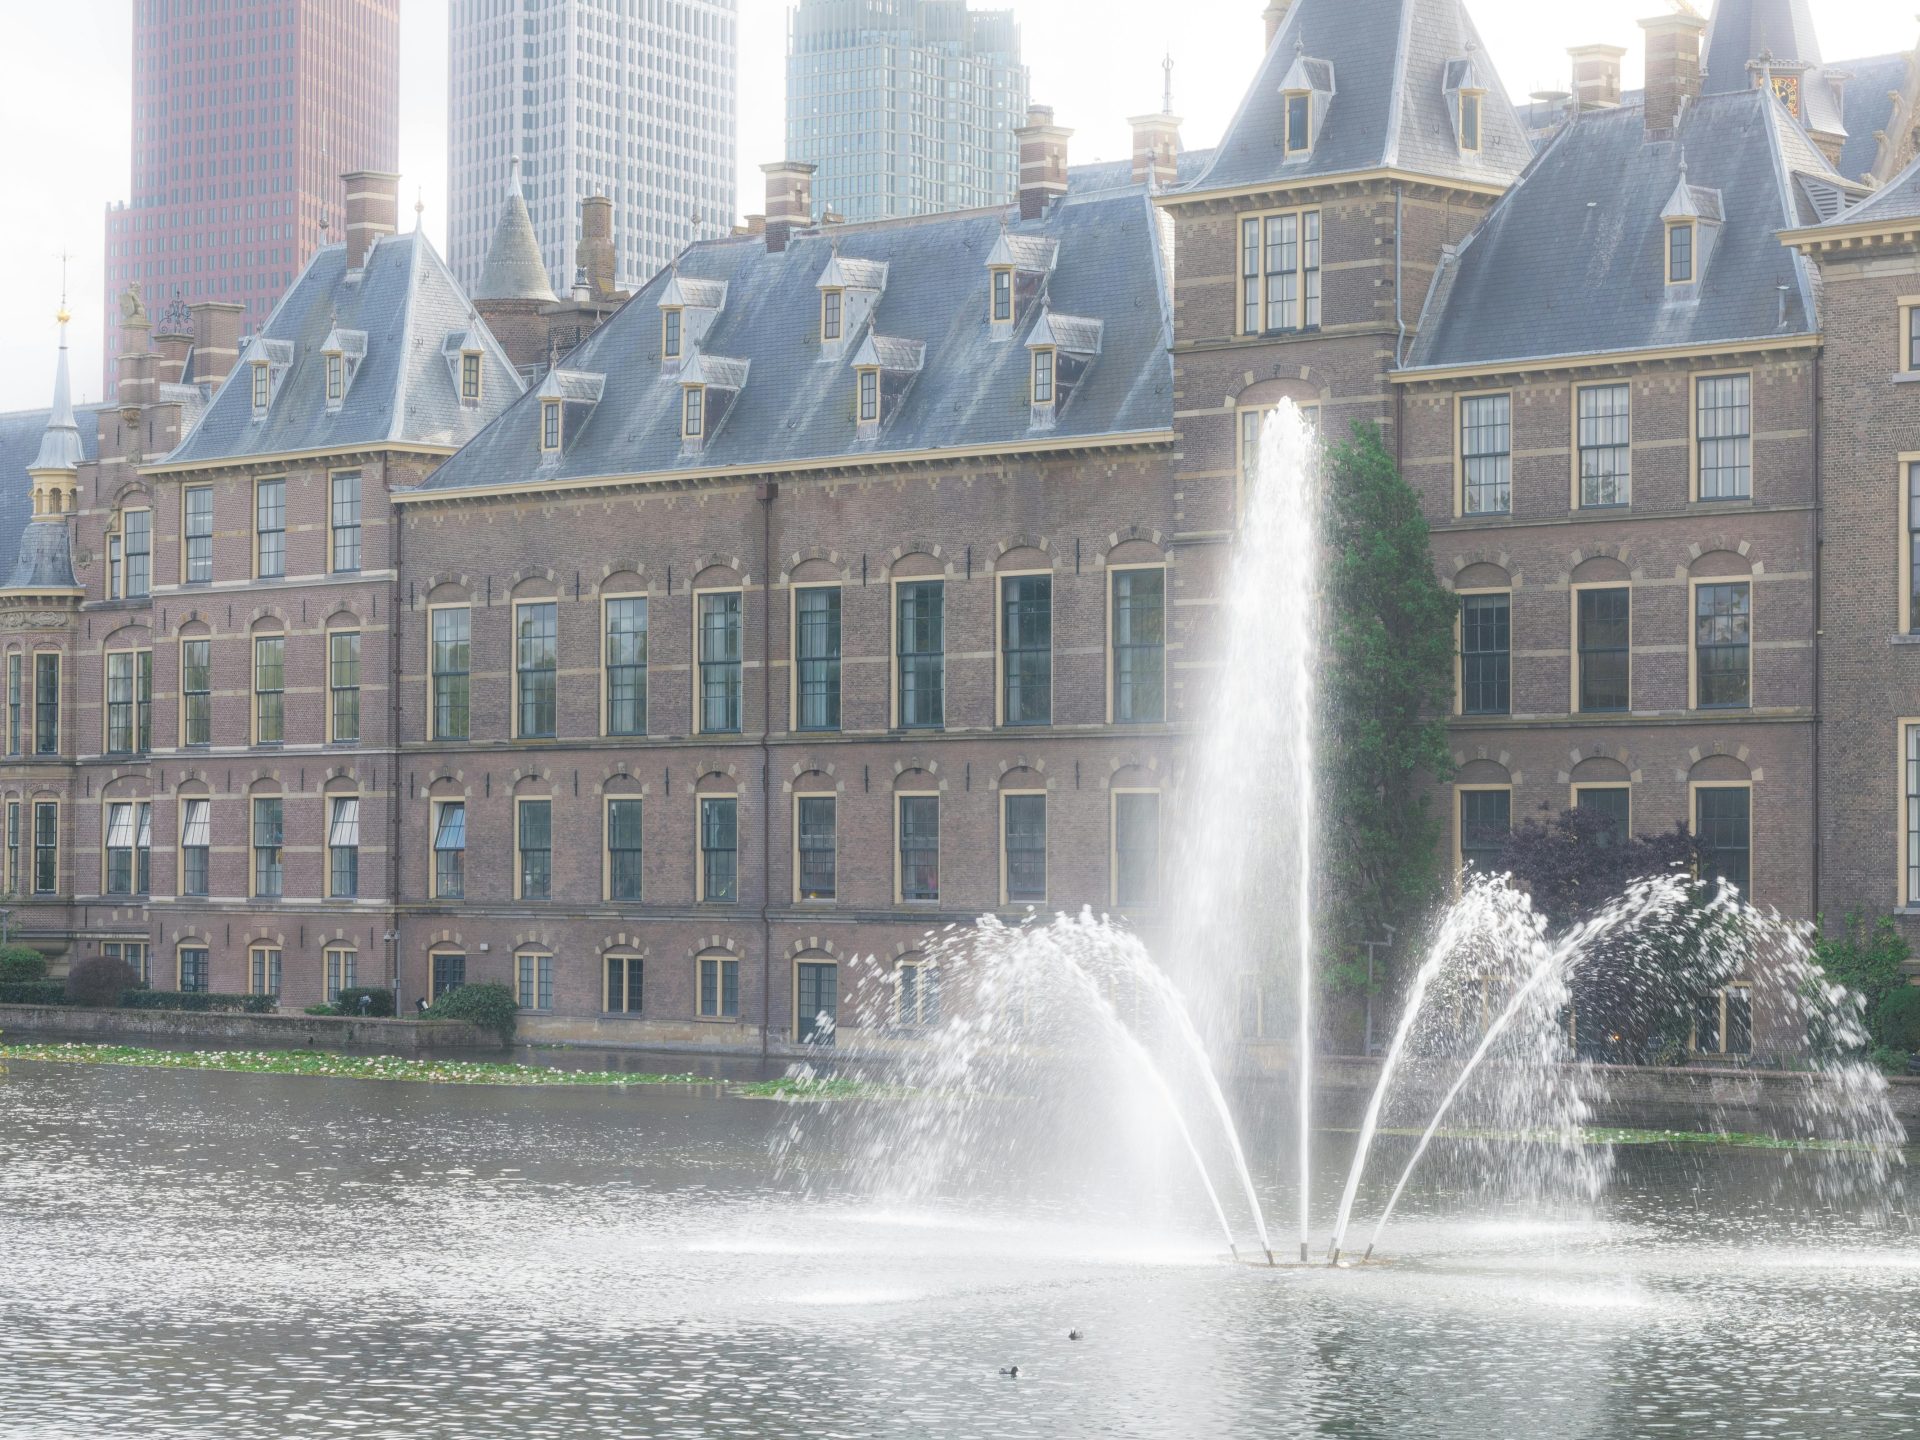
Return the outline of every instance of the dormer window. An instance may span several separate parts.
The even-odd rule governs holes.
[[[705,427],[705,387],[701,385],[689,385],[684,388],[682,439],[697,442],[703,438]]]
[[[1033,351],[1031,387],[1031,403],[1035,406],[1051,406],[1054,402],[1056,351],[1050,347],[1040,347]]]
[[[1669,224],[1667,234],[1667,284],[1690,284],[1695,274],[1695,257],[1696,225],[1690,221]]]
[[[1678,183],[1660,215],[1664,225],[1664,272],[1670,300],[1687,304],[1697,299],[1705,272],[1709,268],[1716,238],[1725,214],[1720,191],[1690,184],[1683,159]]]
[[[364,332],[342,329],[335,325],[320,346],[323,359],[323,386],[326,410],[331,413],[339,411],[353,383],[357,369],[366,354],[366,337]]]
[[[992,270],[991,320],[997,324],[1011,323],[1013,317],[1014,291],[1014,270],[1010,267],[1003,267]]]
[[[876,367],[866,367],[858,370],[858,423],[864,426],[877,423],[879,416],[880,384],[880,370]]]
[[[1070,316],[1044,309],[1026,342],[1030,355],[1030,429],[1051,430],[1100,354],[1104,327],[1099,319]]]
[[[343,401],[345,390],[345,356],[335,351],[325,356],[325,381],[326,401],[330,407],[337,406]]]
[[[821,292],[821,335],[823,342],[835,342],[842,338],[844,304],[844,291],[837,289],[826,289]]]
[[[1289,156],[1304,154],[1312,150],[1313,97],[1311,91],[1296,91],[1285,94],[1285,153]]]
[[[482,383],[481,353],[475,351],[462,351],[460,372],[461,378],[460,392],[462,403],[468,406],[477,406],[481,401]]]
[[[1458,98],[1458,130],[1460,149],[1464,152],[1478,152],[1481,147],[1482,92],[1475,90],[1462,90]]]
[[[667,360],[678,360],[682,354],[683,313],[680,308],[669,308],[662,311],[662,357]]]
[[[265,362],[255,362],[252,367],[252,408],[257,416],[265,413],[269,405],[271,389],[270,366]]]
[[[1316,128],[1324,119],[1336,93],[1333,64],[1329,61],[1308,57],[1297,43],[1294,59],[1279,87],[1283,102],[1283,159],[1289,163],[1310,156],[1316,142]]]
[[[562,404],[558,399],[543,401],[542,406],[541,439],[540,449],[544,452],[556,452],[560,450],[562,438]]]

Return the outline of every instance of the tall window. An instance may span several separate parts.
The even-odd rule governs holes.
[[[281,744],[284,739],[285,636],[257,636],[254,645],[255,742],[262,745]]]
[[[740,591],[704,593],[698,599],[699,733],[738,733],[742,728],[742,597]]]
[[[21,829],[22,806],[19,801],[8,801],[6,807],[6,834],[7,856],[6,889],[8,894],[19,894],[21,883],[20,863],[22,838]]]
[[[937,1018],[937,978],[934,966],[922,960],[903,960],[896,966],[896,1022],[903,1027],[920,1027],[934,1024]]]
[[[1464,91],[1459,94],[1459,130],[1460,148],[1464,151],[1478,151],[1480,146],[1482,96],[1476,92]]]
[[[136,750],[136,653],[131,651],[109,652],[106,658],[106,703],[107,719],[106,748],[110,754],[128,754]]]
[[[1511,833],[1511,790],[1504,788],[1492,789],[1463,789],[1459,791],[1459,851],[1461,865],[1490,873],[1500,870],[1500,863]]]
[[[361,636],[359,632],[329,632],[328,637],[329,669],[329,735],[333,743],[357,743],[360,738],[361,703]]]
[[[210,862],[211,844],[210,821],[210,799],[190,798],[183,801],[181,838],[182,856],[181,893],[192,896],[210,895]]]
[[[1506,593],[1461,596],[1461,708],[1466,715],[1503,715],[1511,712],[1511,595]]]
[[[1048,575],[1007,576],[1001,580],[1004,722],[1008,725],[1043,725],[1051,723],[1052,655],[1052,577]]]
[[[260,480],[256,486],[256,573],[261,578],[280,578],[285,576],[285,480],[276,478]]]
[[[1584,387],[1577,389],[1579,490],[1579,506],[1587,508],[1628,505],[1631,494],[1631,388],[1625,384]]]
[[[678,309],[667,309],[662,312],[663,333],[662,338],[663,359],[679,359],[682,354],[682,332],[683,318],[682,311]]]
[[[683,438],[697,440],[704,437],[704,386],[690,385],[683,389]]]
[[[34,802],[34,894],[54,894],[57,890],[58,811],[57,802]]]
[[[553,1006],[553,958],[549,953],[525,952],[516,956],[517,1002],[522,1010],[551,1010]]]
[[[858,373],[858,421],[863,424],[872,424],[878,420],[880,378],[879,371],[872,368],[862,368]]]
[[[1503,514],[1511,511],[1511,395],[1501,394],[1461,398],[1460,405],[1462,476],[1462,507],[1465,514]]]
[[[266,411],[270,402],[271,390],[271,378],[268,364],[257,363],[252,366],[251,381],[251,395],[252,407],[256,414]]]
[[[1700,708],[1747,708],[1751,702],[1751,586],[1748,582],[1704,584],[1695,586],[1695,644],[1696,706]]]
[[[133,599],[149,596],[151,588],[151,510],[140,509],[124,511],[122,522],[125,562],[125,597]]]
[[[1055,384],[1056,350],[1048,347],[1039,347],[1032,352],[1031,403],[1036,406],[1053,405],[1055,398]]]
[[[475,352],[463,352],[461,359],[461,393],[463,401],[470,405],[477,405],[481,397],[481,355]]]
[[[638,799],[609,799],[606,805],[607,895],[610,900],[639,903],[643,897],[642,830],[643,802]]]
[[[249,950],[249,985],[251,994],[278,997],[280,993],[283,968],[283,951],[277,947],[255,946]]]
[[[1299,212],[1247,218],[1241,222],[1241,332],[1245,334],[1316,328],[1321,324],[1321,214],[1317,209]]]
[[[352,989],[356,987],[357,952],[349,947],[334,946],[325,948],[324,955],[326,1004],[337,1004],[342,991]]]
[[[342,472],[331,475],[330,489],[331,569],[336,572],[355,572],[362,568],[362,475],[358,472]]]
[[[1014,272],[1007,268],[996,268],[992,271],[991,286],[991,317],[994,322],[1003,323],[1010,322],[1013,317],[1013,302]]]
[[[1157,902],[1159,887],[1159,794],[1150,792],[1121,792],[1114,795],[1114,902],[1124,906],[1150,905]]]
[[[703,797],[699,803],[701,860],[699,900],[706,903],[733,903],[737,901],[738,857],[737,801],[734,797]]]
[[[1694,278],[1694,252],[1695,228],[1691,223],[1670,225],[1667,233],[1668,283],[1681,284],[1691,283]]]
[[[8,739],[7,750],[10,755],[20,755],[22,746],[23,684],[23,656],[16,651],[7,656],[7,668]]]
[[[210,639],[189,639],[182,642],[181,649],[183,743],[188,746],[205,746],[210,745],[212,710]]]
[[[1624,842],[1629,836],[1630,806],[1630,789],[1624,785],[1583,785],[1574,788],[1575,808],[1583,814],[1598,817],[1604,824],[1601,834],[1607,843]]]
[[[944,583],[940,581],[913,581],[896,585],[897,619],[898,717],[902,728],[938,728],[944,724]]]
[[[437,809],[434,839],[434,875],[433,896],[438,899],[464,899],[464,858],[466,846],[466,807],[463,801],[439,802]]]
[[[1115,570],[1112,575],[1113,717],[1117,724],[1157,723],[1165,719],[1165,571],[1157,568]]]
[[[562,405],[557,399],[542,402],[541,413],[541,450],[548,452],[560,451],[562,440]]]
[[[1903,309],[1906,332],[1906,343],[1905,348],[1906,362],[1905,369],[1909,371],[1920,371],[1920,304]]]
[[[1920,903],[1920,725],[1902,726],[1904,792],[1903,807],[1905,837],[1903,858],[1906,881],[1902,903],[1909,905]],[[9,824],[11,833],[12,815],[10,806]]]
[[[837,898],[837,800],[834,796],[810,795],[796,798],[797,855],[798,859],[797,898],[801,901],[831,901]]]
[[[132,802],[115,802],[107,807],[105,846],[106,852],[106,878],[105,893],[112,895],[130,895],[135,893],[135,857],[137,834],[136,805]]]
[[[284,889],[284,854],[283,801],[278,797],[254,799],[252,803],[252,835],[254,896],[270,898],[282,896]]]
[[[837,289],[829,289],[822,292],[822,339],[829,342],[839,340],[842,334],[844,298],[843,292]]]
[[[899,887],[901,901],[937,901],[939,897],[939,796],[903,795],[898,798]]]
[[[1698,998],[1695,1009],[1693,1047],[1698,1054],[1742,1056],[1752,1053],[1752,993],[1750,984],[1735,984]]]
[[[605,601],[607,733],[614,736],[638,736],[647,733],[648,626],[648,599],[643,596],[621,596]]]
[[[702,1019],[731,1019],[739,1016],[739,961],[729,956],[702,955],[699,959],[699,1013]]]
[[[467,606],[435,608],[432,612],[431,681],[434,736],[439,739],[465,740],[469,738],[470,658],[470,611]]]
[[[179,988],[183,993],[196,993],[205,992],[210,988],[209,973],[209,950],[199,946],[182,947],[178,952]]]
[[[1751,376],[1746,374],[1700,377],[1696,382],[1696,416],[1698,492],[1699,500],[1744,499],[1751,496]]]
[[[516,605],[516,677],[518,733],[521,738],[552,738],[557,732],[557,604],[550,601]]]
[[[451,952],[434,952],[430,958],[430,970],[431,1001],[436,1001],[451,990],[459,988],[465,984],[466,958],[463,953]]]
[[[1630,651],[1630,589],[1616,588],[1575,590],[1578,655],[1578,709],[1585,712],[1626,710],[1629,706]]]
[[[1695,834],[1702,852],[1702,868],[1705,875],[1723,878],[1743,895],[1749,893],[1751,877],[1751,790],[1745,786],[1720,786],[1700,785],[1695,787]]]
[[[797,665],[798,730],[837,730],[840,725],[841,671],[841,591],[839,586],[808,586],[795,590],[795,645]]]
[[[134,971],[141,985],[150,985],[152,980],[149,946],[140,942],[103,942],[101,949],[104,958],[122,962]]]
[[[1046,796],[1037,794],[1012,794],[1004,797],[1005,892],[1008,903],[1042,903],[1047,896]]]
[[[35,754],[54,755],[59,753],[59,720],[60,656],[53,652],[40,652],[35,655]]]
[[[612,954],[606,957],[606,981],[604,1005],[606,1013],[636,1015],[643,1013],[644,960],[641,956]]]
[[[551,801],[542,799],[517,801],[517,831],[518,875],[517,898],[524,900],[548,900],[552,898],[552,862]]]
[[[151,886],[152,820],[152,803],[147,801],[137,802],[136,810],[135,872],[134,879],[136,893],[148,894]]]
[[[1312,96],[1310,92],[1290,92],[1285,97],[1285,149],[1289,156],[1309,152],[1312,147]]]
[[[345,358],[343,354],[335,352],[325,354],[325,396],[330,408],[337,405],[344,399],[345,381]]]
[[[328,834],[329,894],[332,898],[355,898],[358,894],[360,827],[360,802],[358,797],[344,796],[331,798]]]
[[[184,489],[184,532],[186,569],[185,581],[189,584],[209,584],[213,578],[213,489],[209,486],[189,486]]]
[[[1907,467],[1907,556],[1906,588],[1908,592],[1906,622],[1909,633],[1920,633],[1920,462],[1910,462]],[[1920,306],[1916,306],[1909,314],[1920,315]],[[17,753],[17,744],[9,747]],[[10,658],[10,665],[17,663]]]

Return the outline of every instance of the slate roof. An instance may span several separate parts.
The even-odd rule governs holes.
[[[1879,133],[1886,131],[1891,123],[1894,104],[1890,93],[1906,90],[1911,80],[1911,56],[1906,53],[1839,62],[1833,68],[1847,73],[1852,77],[1846,82],[1843,115],[1847,136],[1837,168],[1843,176],[1856,181],[1872,170],[1879,157]]]
[[[519,157],[511,159],[511,182],[472,299],[517,300],[557,303],[521,188]]]
[[[566,359],[568,371],[605,374],[605,394],[584,423],[569,430],[562,453],[542,459],[535,402],[524,399],[432,474],[419,492],[733,468],[749,471],[841,456],[866,462],[889,453],[1018,444],[1033,438],[1026,337],[1046,308],[1103,322],[1100,350],[1046,440],[1164,431],[1173,423],[1169,314],[1157,219],[1145,187],[1062,198],[1038,221],[1022,222],[994,209],[800,232],[777,254],[758,236],[735,236],[694,244],[677,262],[680,277],[726,282],[726,303],[698,347],[702,355],[746,362],[748,374],[719,431],[694,453],[681,453],[679,377],[661,369],[658,299],[671,274],[656,278]],[[816,283],[837,245],[841,258],[887,263],[887,289],[862,330],[894,342],[924,346],[919,377],[874,440],[857,435],[855,359],[823,360]],[[1015,240],[1042,236],[1058,244],[1056,261],[1010,337],[995,340],[990,322],[988,261],[1005,227]],[[843,341],[843,354],[858,358],[864,333]]]
[[[163,463],[180,465],[400,443],[456,447],[470,439],[523,392],[524,384],[430,243],[417,232],[380,238],[357,275],[349,275],[343,244],[320,249],[284,296],[190,434]],[[365,332],[366,350],[340,408],[330,413],[325,403],[323,344],[335,329]],[[457,361],[444,351],[446,336],[474,332],[484,341],[482,401],[478,407],[464,407],[458,398]],[[281,354],[289,361],[264,419],[254,420],[247,366],[251,358]]]
[[[1753,79],[1746,67],[1765,51],[1779,59],[1795,61],[1818,69],[1822,62],[1808,0],[1716,0],[1702,50],[1702,63],[1706,73],[1703,89],[1706,94],[1733,93],[1753,88]]]
[[[1397,168],[1428,176],[1504,185],[1518,175],[1533,153],[1526,135],[1461,0],[1296,0],[1206,171],[1186,188],[1198,193],[1382,168]],[[1300,55],[1332,63],[1335,96],[1315,120],[1315,144],[1309,159],[1283,164],[1281,81]],[[1472,58],[1488,89],[1482,113],[1482,149],[1476,153],[1460,152],[1445,85],[1448,62]]]
[[[1873,192],[1859,203],[1824,222],[1826,227],[1838,229],[1876,222],[1910,219],[1920,215],[1920,158],[1879,189]]]
[[[0,556],[16,556],[4,588],[72,587],[76,584],[65,548],[67,524],[32,526],[32,496],[26,469],[37,460],[52,412],[46,409],[0,414]],[[98,415],[103,406],[81,407],[74,412],[77,432],[83,451],[83,463],[97,459]],[[60,541],[54,565],[49,566],[39,536],[23,551],[22,543],[28,530],[59,531]]]
[[[1068,194],[1078,195],[1105,190],[1130,188],[1133,184],[1131,157],[1116,161],[1100,161],[1070,166],[1068,172]],[[1199,178],[1212,162],[1216,152],[1212,147],[1198,150],[1182,150],[1176,158],[1177,185],[1184,186]]]
[[[1794,172],[1832,176],[1792,116],[1762,90],[1704,97],[1686,110],[1676,140],[1647,141],[1640,107],[1588,112],[1561,132],[1434,277],[1407,368],[1474,366],[1521,360],[1687,346],[1811,333],[1816,325],[1812,276],[1804,261],[1777,238],[1798,216]],[[1665,285],[1662,211],[1680,183],[1683,149],[1688,183],[1718,192],[1724,214],[1694,296]],[[1788,286],[1786,324],[1780,324],[1778,287]]]

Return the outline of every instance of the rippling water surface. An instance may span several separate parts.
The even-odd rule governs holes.
[[[1624,1152],[1605,1213],[1546,1221],[1448,1219],[1446,1196],[1425,1195],[1395,1237],[1395,1263],[1362,1271],[1260,1270],[1227,1266],[1202,1226],[1163,1233],[979,1195],[904,1210],[841,1193],[791,1194],[769,1180],[768,1143],[791,1119],[783,1107],[695,1089],[626,1092],[498,1090],[18,1064],[0,1082],[0,1437],[646,1436],[671,1437],[1369,1437],[1908,1436],[1920,1428],[1920,1245],[1903,1217],[1892,1228],[1806,1214],[1778,1184],[1785,1158],[1765,1152]]]

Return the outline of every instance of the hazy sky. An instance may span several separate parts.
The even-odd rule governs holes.
[[[0,272],[12,277],[0,291],[0,410],[42,407],[49,396],[62,251],[71,252],[73,373],[78,394],[97,399],[100,365],[104,206],[125,198],[129,180],[130,0],[64,0],[52,5],[7,3],[6,43],[0,50],[0,132],[8,136],[12,222],[0,230]],[[1060,123],[1074,128],[1073,159],[1117,158],[1130,152],[1127,116],[1159,107],[1162,56],[1174,56],[1175,105],[1189,146],[1211,146],[1230,119],[1261,53],[1263,0],[1009,0],[1020,17],[1034,100],[1055,106]],[[1537,88],[1566,88],[1566,46],[1602,42],[1628,46],[1626,84],[1640,84],[1641,33],[1635,20],[1667,9],[1667,0],[1468,0],[1485,42],[1515,99]],[[425,198],[425,223],[436,244],[443,243],[446,153],[444,130],[447,0],[402,0],[404,36],[401,153],[405,220],[417,191]],[[782,157],[786,0],[741,0],[740,212],[761,209],[760,164]],[[1814,0],[1824,55],[1835,58],[1883,54],[1915,43],[1913,0]]]

